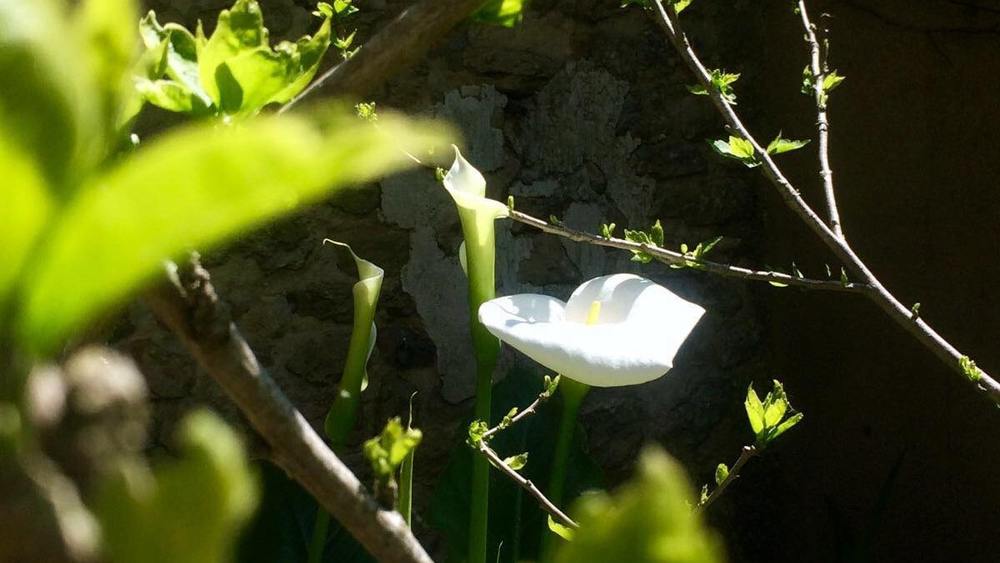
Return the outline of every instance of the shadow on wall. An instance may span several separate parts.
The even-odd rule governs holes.
[[[757,515],[777,531],[771,539],[748,537],[761,529],[743,529],[730,545],[741,560],[803,560],[801,554],[815,554],[809,561],[984,561],[1000,550],[1000,482],[995,475],[1000,463],[1000,412],[862,298],[765,289],[774,366],[807,419],[775,453],[773,467],[749,473],[729,507],[735,522]],[[860,1],[818,2],[812,13],[830,12],[832,66],[848,78],[831,100],[831,155],[846,235],[890,289],[905,302],[920,302],[923,317],[988,371],[1000,372],[1000,263],[995,259],[1000,245],[999,151],[995,136],[1000,124],[995,93],[1000,89],[1000,10],[970,1]],[[763,137],[780,129],[794,138],[815,137],[809,99],[796,93],[808,52],[787,2],[771,2],[764,17],[771,35],[759,56],[766,62],[761,76],[745,77],[755,90],[743,106],[757,110],[751,121]],[[807,275],[822,275],[828,257],[762,180],[769,264],[788,264],[793,258]],[[819,209],[819,183],[810,148],[783,159],[791,178]],[[780,483],[788,497],[771,509],[759,505],[761,491]]]

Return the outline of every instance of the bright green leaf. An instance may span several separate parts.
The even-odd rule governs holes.
[[[796,413],[774,428],[774,429],[768,441],[772,441],[776,439],[785,432],[795,426],[797,423],[803,419],[804,415],[803,413]]]
[[[156,80],[140,79],[135,82],[135,89],[141,95],[143,100],[168,111],[188,113],[196,115],[206,113],[208,108],[201,99],[182,84],[173,80]]]
[[[719,463],[716,469],[714,478],[717,485],[721,485],[729,476],[730,472],[728,466],[724,463]]]
[[[547,515],[547,525],[549,530],[559,536],[564,540],[568,542],[574,541],[575,531],[574,529],[557,522],[553,519],[551,515]]]
[[[52,210],[51,198],[40,172],[33,161],[16,147],[11,145],[5,131],[0,127],[0,165],[4,178],[4,203],[0,208],[0,246],[3,250],[3,258],[0,262],[0,317],[7,318],[7,310],[4,305],[15,281],[36,240]],[[0,319],[0,330],[7,329],[5,322]]]
[[[514,456],[507,457],[502,462],[511,469],[515,471],[519,471],[524,468],[527,463],[528,459],[528,454],[529,453],[525,452]]]
[[[764,428],[764,407],[751,384],[748,390],[745,402],[745,408],[752,430],[755,434],[759,434]]]
[[[239,126],[218,128],[208,124],[190,127],[159,138],[96,179],[70,205],[32,262],[31,284],[20,323],[20,335],[28,347],[49,352],[91,316],[118,301],[162,268],[163,261],[190,249],[207,247],[317,199],[331,190],[373,179],[411,163],[401,146],[414,153],[443,140],[441,132],[424,125],[383,117],[377,129],[345,112],[327,120],[323,132],[304,119],[288,116],[262,118]]]
[[[777,137],[769,143],[766,150],[768,154],[780,154],[799,149],[805,146],[810,142],[808,139],[804,140],[793,140],[782,138],[780,132]]]
[[[518,24],[522,19],[526,0],[487,0],[472,16],[474,21],[498,25],[510,28]]]

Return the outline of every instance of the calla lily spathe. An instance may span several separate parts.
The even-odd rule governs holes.
[[[490,300],[479,308],[479,319],[491,333],[537,362],[564,376],[592,386],[611,387],[644,383],[662,376],[673,367],[676,354],[705,312],[703,308],[687,301],[648,279],[629,274],[615,274],[592,279],[577,288],[566,303],[552,297],[536,294],[521,294]]]

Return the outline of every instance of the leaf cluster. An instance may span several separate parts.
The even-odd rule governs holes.
[[[745,408],[751,428],[755,435],[757,449],[763,449],[803,419],[803,413],[794,411],[780,382],[775,380],[771,391],[766,396],[762,402],[751,385],[748,390],[745,402]]]
[[[241,116],[255,115],[268,104],[288,102],[308,85],[317,71],[321,60],[331,43],[331,20],[356,10],[349,2],[321,3],[316,12],[324,20],[314,36],[305,36],[294,42],[282,41],[272,48],[257,0],[237,0],[231,8],[220,13],[212,36],[205,38],[200,22],[194,33],[175,23],[159,24],[152,10],[140,21],[140,32],[146,49],[141,67],[142,75],[136,78],[136,87],[145,101],[169,111],[198,115]],[[353,38],[352,33],[347,39],[336,39],[338,49],[348,49]]]
[[[403,426],[399,417],[394,417],[388,420],[384,428],[380,434],[366,441],[363,446],[363,450],[365,457],[369,462],[377,479],[385,481],[393,478],[406,456],[418,446],[422,439],[421,430]]]
[[[639,244],[655,248],[661,248],[664,244],[664,231],[661,223],[658,219],[648,231],[626,229],[624,232],[626,240]],[[644,264],[650,263],[654,258],[650,253],[640,250],[632,250],[633,256],[632,261]]]
[[[749,168],[754,168],[762,164],[760,157],[753,144],[749,140],[735,136],[729,136],[727,140],[720,140],[708,141],[711,148],[721,155],[741,162]],[[810,140],[793,140],[785,138],[780,133],[769,143],[765,150],[770,155],[775,155],[797,150],[808,144]]]
[[[732,86],[741,76],[737,73],[729,73],[719,69],[711,69],[709,73],[710,86],[722,96],[724,100],[732,105],[736,105],[736,96]],[[708,89],[700,84],[687,86],[688,90],[693,94],[698,95],[709,95]]]

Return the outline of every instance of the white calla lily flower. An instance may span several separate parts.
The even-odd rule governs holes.
[[[565,377],[596,387],[612,387],[645,383],[664,375],[673,367],[676,354],[705,312],[704,308],[683,299],[667,289],[647,279],[629,274],[615,274],[592,279],[577,288],[566,303],[552,297],[536,294],[521,294],[494,299],[483,304],[479,310],[479,319],[491,333],[534,360]]]
[[[486,181],[482,174],[464,158],[458,148],[454,144],[455,159],[451,167],[443,179],[443,184],[457,205],[467,244],[471,243],[470,238],[474,238],[478,244],[484,245],[488,239],[491,244],[494,231],[493,220],[509,216],[507,205],[485,196]]]

